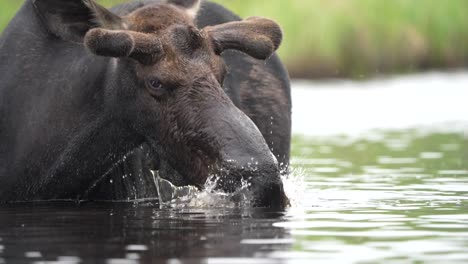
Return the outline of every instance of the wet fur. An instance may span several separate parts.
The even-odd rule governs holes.
[[[227,67],[223,87],[226,93],[234,103],[238,107],[250,117],[261,131],[267,143],[281,165],[281,170],[286,174],[289,167],[291,131],[291,100],[289,76],[278,56],[274,55],[265,62],[251,58],[245,54],[235,51],[225,51],[222,56]],[[154,197],[154,193],[142,192],[135,191],[135,188],[129,188],[133,183],[114,184],[121,176],[137,169],[126,161],[126,165],[122,165],[117,168],[94,191],[94,196],[103,199],[102,193],[114,193],[118,190],[121,195],[108,197],[110,199],[124,199],[128,196],[142,198]],[[197,20],[199,29],[211,25],[215,25],[231,21],[240,21],[240,18],[218,4],[204,2]],[[160,174],[177,185],[182,186],[189,183],[171,167],[166,160],[162,159],[160,166]],[[148,181],[153,179],[149,172],[140,170],[136,176]],[[141,158],[146,156],[141,152],[131,154]],[[115,179],[113,184],[108,184],[110,179]],[[128,193],[121,190],[129,190]]]
[[[146,131],[158,128],[146,127],[140,122],[130,125],[134,120],[126,113],[139,113],[139,117],[155,114],[138,109],[127,109],[123,99],[130,101],[136,96],[128,91],[103,97],[98,87],[104,82],[107,73],[117,69],[105,67],[107,60],[76,49],[76,44],[52,43],[47,47],[39,46],[42,35],[46,34],[76,42],[76,36],[85,34],[90,28],[100,26],[95,24],[78,24],[72,28],[58,27],[49,21],[73,22],[66,16],[62,17],[43,11],[48,18],[39,15],[38,22],[34,20],[35,9],[27,2],[21,11],[25,16],[15,17],[16,24],[32,28],[45,23],[48,32],[39,30],[30,34],[30,42],[39,44],[30,46],[25,50],[19,45],[1,38],[0,46],[14,53],[23,54],[28,63],[18,63],[5,53],[0,53],[0,58],[6,63],[0,64],[0,71],[6,76],[15,76],[15,72],[25,72],[20,80],[4,78],[4,85],[0,88],[4,98],[15,98],[1,103],[0,129],[15,129],[17,121],[27,117],[31,125],[23,127],[25,136],[29,133],[28,129],[36,129],[35,134],[41,135],[40,140],[3,133],[0,159],[5,166],[0,169],[0,183],[8,189],[0,194],[0,199],[6,200],[10,197],[29,197],[44,189],[56,189],[58,194],[47,194],[51,197],[61,198],[66,193],[67,197],[80,196],[75,190],[87,190],[91,178],[102,180],[102,184],[97,184],[93,190],[88,190],[89,198],[114,198],[155,196],[154,189],[140,186],[148,183],[148,162],[158,157],[160,170],[166,170],[166,177],[180,184],[193,183],[202,184],[203,180],[182,178],[168,165],[172,159],[182,158],[192,151],[189,146],[177,150],[167,157],[149,154],[158,151],[162,153],[172,151],[168,149],[155,150],[145,144],[144,134],[134,135],[131,131]],[[287,74],[275,55],[266,62],[253,60],[238,52],[225,51],[222,60],[207,61],[216,80],[199,80],[212,83],[224,81],[224,89],[229,98],[221,90],[213,89],[213,96],[219,100],[233,103],[250,116],[259,128],[273,152],[286,168],[289,160],[290,122],[290,108],[289,85]],[[28,82],[34,82],[26,72],[33,70],[39,76],[48,76],[49,80],[67,78],[59,73],[65,68],[81,71],[74,79],[70,79],[64,88],[51,97],[40,97],[41,92],[47,88],[47,82],[26,93],[38,93],[33,98],[41,98],[45,101],[27,114],[9,112],[7,105],[36,105],[21,95],[26,91],[8,89],[9,86],[28,87]],[[181,116],[177,112],[159,113],[175,125],[160,133],[160,139],[169,143],[177,137],[177,133],[188,131],[184,126],[197,127],[198,123],[197,111],[190,111]],[[213,25],[239,19],[219,5],[205,3],[197,20],[200,29],[206,25]],[[202,153],[194,153],[195,160],[186,161],[186,172],[201,171],[215,163],[216,159],[210,148],[201,149]],[[50,65],[54,70],[27,68],[48,59],[37,55],[37,50],[57,50],[52,53],[74,63],[67,65]],[[182,67],[164,69],[173,86],[183,86],[187,74]],[[136,1],[113,9],[118,15],[129,15],[131,11],[155,1]],[[129,56],[133,53],[137,41],[129,42],[123,37],[121,46],[135,46],[116,53],[105,51],[104,56]],[[109,143],[107,152],[95,156],[92,163],[79,163],[91,153],[101,153],[94,147],[105,141]],[[81,124],[86,124],[89,128],[85,134],[58,140],[58,132],[66,130],[71,134],[82,129]],[[52,116],[47,108],[48,100],[62,100],[63,96],[70,97],[72,104],[56,101],[58,107]],[[182,44],[164,48],[169,51],[177,48],[189,57],[196,48],[183,46],[184,39],[175,41]],[[17,180],[3,176],[6,171],[30,176],[20,179],[27,188],[19,190]],[[11,164],[3,154],[14,143],[17,147],[16,162]],[[41,126],[34,125],[34,120],[41,120],[44,115],[54,119],[44,121],[51,124],[48,131],[41,131]],[[184,100],[198,96],[196,93],[183,95],[177,102],[180,109],[187,105]],[[158,31],[146,24],[133,22],[140,32]],[[124,87],[133,78],[130,74],[114,81]],[[102,175],[121,179],[120,183],[110,186]],[[86,88],[77,93],[70,88],[86,81]],[[197,137],[206,142],[208,136],[181,134],[179,138]],[[99,54],[99,44],[89,40],[87,45]],[[15,34],[15,26],[5,29],[5,35]],[[197,37],[196,31],[189,31],[184,34],[189,38]],[[43,174],[50,175],[46,181],[33,176]],[[78,105],[82,110],[82,114],[73,114]],[[64,170],[60,164],[76,164]],[[36,155],[42,148],[47,150],[42,156]],[[33,146],[32,150],[24,153],[20,150]],[[84,171],[92,171],[92,173],[80,178]],[[109,127],[100,133],[97,127]],[[127,157],[113,153],[128,153]],[[70,5],[65,14],[74,9]],[[153,103],[144,100],[143,105]],[[49,168],[45,164],[57,164]],[[84,73],[90,78],[82,79]],[[104,109],[105,104],[113,107]],[[278,122],[271,123],[271,117]],[[119,161],[121,165],[111,166]],[[122,175],[132,176],[122,179]],[[43,0],[42,3],[55,1]],[[145,74],[143,70],[139,70],[140,74]],[[44,172],[39,168],[48,168]],[[91,21],[93,17],[85,17]],[[100,163],[98,168],[92,167]],[[132,179],[130,183],[124,179]],[[191,144],[197,144],[195,139]]]

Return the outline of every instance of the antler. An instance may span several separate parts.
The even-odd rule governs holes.
[[[214,26],[209,26],[204,28],[204,29],[212,39],[216,54],[221,54],[224,50],[233,49],[241,51],[257,59],[266,59],[272,55],[279,47],[282,41],[282,31],[279,25],[270,19],[256,17],[252,17],[242,21],[231,22]]]
[[[126,30],[109,30],[100,28],[96,28],[91,30],[86,34],[84,43],[87,48],[98,56],[119,57],[131,57],[138,60],[144,64],[148,64],[152,63],[159,58],[162,53],[162,46],[160,41],[156,35]]]

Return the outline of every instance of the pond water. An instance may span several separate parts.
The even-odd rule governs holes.
[[[284,182],[293,206],[281,212],[262,209],[236,208],[228,204],[207,202],[218,197],[199,196],[205,202],[162,209],[154,203],[102,203],[98,204],[46,203],[1,206],[0,211],[0,263],[212,263],[328,263],[333,262],[358,263],[468,263],[468,108],[465,103],[468,96],[468,73],[430,74],[366,82],[351,82],[337,81],[321,83],[296,82],[294,92],[294,111],[293,172]]]

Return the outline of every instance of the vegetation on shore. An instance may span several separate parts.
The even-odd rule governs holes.
[[[462,0],[439,1],[435,0],[393,0],[389,1],[371,0],[305,0],[273,1],[265,0],[245,1],[217,0],[245,17],[256,15],[271,17],[282,25],[285,33],[285,40],[280,52],[293,76],[300,77],[359,77],[383,73],[408,72],[434,68],[445,68],[462,67],[468,65],[468,1]]]
[[[433,0],[398,0],[386,1],[364,0],[281,0],[272,2],[268,0],[214,0],[233,10],[243,17],[256,16],[270,17],[281,24],[285,33],[284,42],[279,52],[289,69],[293,77],[313,78],[322,77],[352,77],[357,78],[371,76],[375,74],[417,71],[432,68],[443,69],[468,66],[468,1],[464,0],[439,1]],[[20,1],[0,1],[0,30],[6,25],[21,4]],[[108,6],[125,0],[104,0],[98,1]]]

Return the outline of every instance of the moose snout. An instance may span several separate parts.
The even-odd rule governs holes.
[[[266,207],[283,208],[289,203],[283,189],[278,162],[276,158],[271,151],[260,131],[250,118],[233,106],[229,107],[225,107],[221,115],[219,113],[212,115],[211,121],[217,128],[216,145],[221,146],[218,166],[220,178],[217,185],[226,192],[235,192],[240,189],[243,185],[247,184],[249,192],[252,194],[252,204],[256,207]]]
[[[288,205],[288,200],[284,192],[283,186],[277,161],[271,152],[268,151],[263,155],[255,157],[237,157],[237,159],[228,159],[223,162],[221,177],[218,183],[223,190],[229,192],[235,192],[246,185],[247,183],[249,192],[252,194],[252,204],[256,207],[283,208]]]

